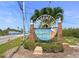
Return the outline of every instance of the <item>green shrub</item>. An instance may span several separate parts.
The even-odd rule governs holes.
[[[69,36],[67,37],[72,36],[78,38],[79,38],[79,28],[69,28],[67,29],[63,29],[63,36]]]
[[[79,41],[79,39],[74,37],[63,37],[63,42],[68,43],[71,45],[76,45]]]
[[[48,52],[46,53],[53,52],[61,52],[65,49],[63,49],[63,45],[58,42],[54,42],[46,43],[35,42],[31,42],[27,40],[27,41],[24,42],[24,48],[30,50],[35,50],[33,49],[37,46],[41,46],[43,48],[43,52]]]
[[[58,42],[53,43],[43,44],[42,45],[43,51],[46,52],[63,52],[64,50],[63,45]]]
[[[35,42],[32,42],[28,40],[26,41],[25,41],[23,46],[25,47],[23,48],[30,50],[34,50],[35,46]]]
[[[51,43],[47,43],[49,44],[42,44],[43,51],[46,52],[52,52],[52,47],[53,47]]]
[[[64,50],[63,45],[61,43],[57,42],[56,41],[54,45],[53,43],[52,51],[56,53],[57,52],[63,52]]]
[[[39,42],[36,42],[35,45],[36,46],[40,46],[43,45]]]

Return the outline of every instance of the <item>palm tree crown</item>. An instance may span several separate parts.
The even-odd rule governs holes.
[[[38,10],[36,9],[32,17],[31,16],[31,21],[32,19],[34,23],[35,22],[39,16],[46,14],[52,16],[55,20],[51,19],[50,22],[48,19],[47,21],[45,20],[46,21],[42,23],[47,23],[49,26],[50,28],[50,25],[53,21],[55,23],[56,19],[58,19],[59,15],[61,17],[61,21],[63,21],[63,14],[64,12],[62,8],[58,7],[53,8],[47,7],[45,8],[44,8],[40,10]],[[44,24],[43,28],[45,26]]]

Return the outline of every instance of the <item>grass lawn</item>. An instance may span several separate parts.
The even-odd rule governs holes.
[[[19,44],[23,41],[22,40],[21,38],[17,38],[14,40],[12,40],[4,44],[1,44],[0,47],[0,57],[1,57],[3,53],[10,49],[19,45],[21,45]]]
[[[63,37],[63,42],[69,43],[71,45],[77,45],[75,44],[79,43],[79,38],[71,37],[72,36],[68,37]]]

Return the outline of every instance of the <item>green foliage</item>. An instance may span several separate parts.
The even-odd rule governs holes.
[[[48,53],[51,52],[62,52],[64,50],[62,44],[61,44],[57,42],[51,42],[47,43],[43,42],[45,43],[37,42],[32,42],[28,40],[26,40],[26,42],[24,44],[24,48],[30,50],[34,50],[36,46],[41,46],[43,49],[43,51]]]
[[[60,13],[63,14],[63,12],[64,12],[62,8],[58,7],[52,8],[48,7],[44,7],[46,8],[42,8],[41,10],[35,10],[34,14],[31,18],[31,20],[36,21],[36,20],[40,15],[44,15],[45,14],[50,15],[56,19],[57,19],[57,17],[61,15],[59,15]],[[62,16],[63,16],[63,15],[62,14]]]
[[[22,40],[19,38],[14,39],[16,40],[12,40],[4,44],[1,44],[0,47],[0,57],[4,56],[2,55],[4,52],[8,50],[21,44]]]
[[[30,50],[34,50],[35,46],[35,43],[28,40],[27,39],[24,43],[24,48]]]
[[[8,28],[4,30],[1,30],[0,28],[0,36],[8,35],[9,33],[9,31],[21,32],[20,30],[12,29]]]
[[[75,44],[79,43],[79,38],[71,37],[63,37],[63,42],[68,43],[71,45],[77,45]]]
[[[61,21],[63,21],[63,14],[64,12],[62,8],[58,7],[51,8],[49,7],[44,7],[46,8],[42,8],[41,10],[35,10],[34,14],[32,15],[31,20],[33,20],[33,22],[37,21],[37,18],[42,15],[46,14],[51,16],[55,19],[50,18],[52,19],[45,19],[41,21],[43,22],[41,22],[39,27],[45,28],[43,27],[48,28],[50,28],[52,23],[53,25],[56,21],[57,18],[58,20],[59,15],[61,17]],[[50,26],[45,26],[48,25]]]
[[[41,47],[42,47],[44,52],[48,52],[46,53],[52,52],[53,48],[52,50],[53,46],[52,43],[42,43]]]
[[[61,43],[57,42],[56,41],[53,45],[53,52],[63,52],[64,50],[63,45]]]
[[[8,33],[8,31],[6,30],[0,30],[0,36],[5,35],[9,34]]]
[[[54,43],[42,44],[43,50],[45,52],[49,52],[47,53],[51,52],[49,53],[53,52],[57,53],[58,52],[63,52],[64,50],[63,45],[58,42],[54,42]]]
[[[67,36],[70,37],[68,36],[79,38],[79,28],[70,28],[66,29],[63,29],[63,36]]]

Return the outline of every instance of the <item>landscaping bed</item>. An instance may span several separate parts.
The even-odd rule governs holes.
[[[55,52],[55,53],[58,52],[63,52],[64,50],[63,45],[57,41],[57,37],[56,39],[52,41],[50,40],[45,41],[47,40],[38,40],[38,39],[34,42],[30,42],[29,39],[25,39],[27,40],[25,41],[23,46],[24,46],[25,49],[32,50],[33,51],[34,50],[36,46],[41,46],[42,47],[44,52],[50,53]],[[63,37],[63,43],[68,43],[70,45],[77,45],[78,42],[79,44],[78,40],[79,42],[79,38],[71,37]]]
[[[44,43],[36,42],[32,42],[28,40],[27,39],[24,43],[24,45],[23,45],[25,49],[27,49],[31,51],[33,51],[34,50],[36,46],[41,46],[43,48],[43,52],[52,53],[52,52],[56,53],[59,52],[63,52],[64,50],[63,45],[62,44],[58,42],[54,42]]]
[[[34,56],[33,51],[27,49],[21,48],[20,48],[18,52],[14,54],[12,58],[65,58],[70,57],[75,57],[75,55],[78,55],[79,55],[79,54],[76,54],[73,56],[73,53],[79,53],[79,48],[78,50],[77,48],[78,51],[75,51],[75,49],[70,47],[66,49],[65,48],[64,52],[54,53],[48,53],[44,52],[43,55],[35,55]],[[77,57],[78,57],[79,56],[77,56]]]

